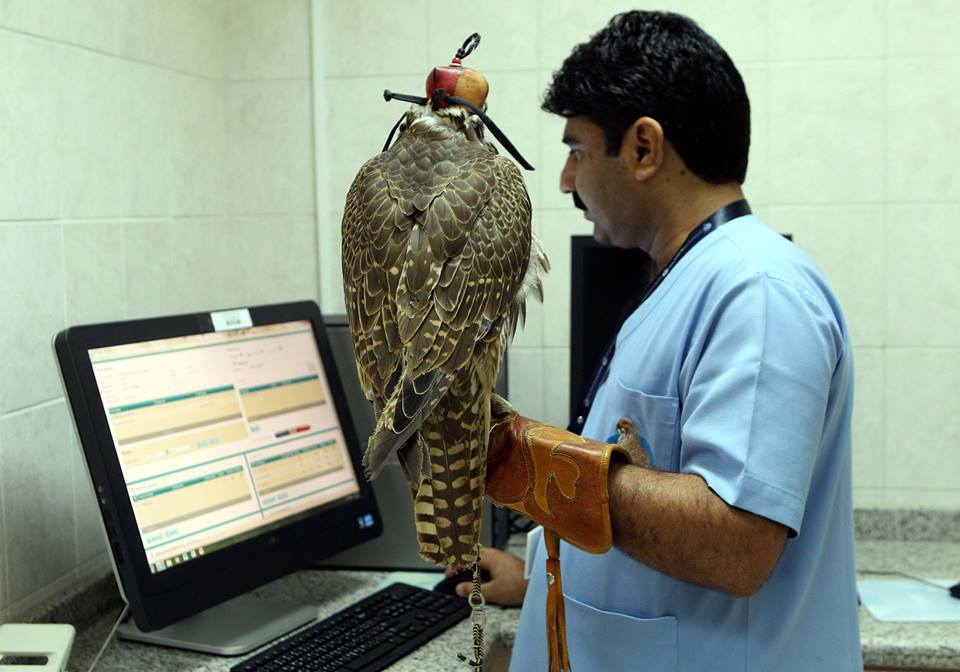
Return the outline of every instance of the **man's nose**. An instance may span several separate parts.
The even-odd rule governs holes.
[[[560,175],[560,191],[563,193],[571,193],[575,191],[575,172],[573,164],[573,157],[568,157],[564,165]]]

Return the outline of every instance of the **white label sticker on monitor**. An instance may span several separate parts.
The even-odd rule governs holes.
[[[252,327],[253,325],[249,310],[245,309],[239,309],[226,311],[214,312],[210,314],[214,328],[216,332]]]

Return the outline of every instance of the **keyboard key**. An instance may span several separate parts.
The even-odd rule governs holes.
[[[394,651],[394,646],[387,644],[381,644],[353,661],[348,665],[348,669],[352,670],[356,672],[361,672],[371,663],[382,657],[383,655]]]

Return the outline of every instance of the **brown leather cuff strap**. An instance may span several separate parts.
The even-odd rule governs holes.
[[[546,562],[547,594],[546,614],[549,672],[571,672],[566,635],[565,610],[559,558],[559,537],[552,531],[544,528],[544,540],[548,554],[548,558]]]
[[[565,430],[537,423],[513,414],[506,420],[511,426],[495,433],[493,437],[504,437],[503,441],[491,440],[488,460],[487,493],[496,503],[510,507],[558,534],[566,541],[589,553],[605,553],[612,546],[612,533],[609,509],[608,473],[611,460],[616,453],[626,462],[632,461],[628,452],[614,444],[606,444],[579,436]],[[518,449],[511,449],[507,442],[517,445]]]

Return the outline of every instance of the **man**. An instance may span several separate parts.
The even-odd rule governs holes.
[[[563,543],[560,553],[570,659],[574,671],[861,671],[853,554],[850,441],[853,372],[850,339],[838,303],[819,269],[803,252],[751,215],[742,193],[749,143],[749,104],[740,75],[722,48],[689,19],[674,14],[636,11],[615,16],[607,27],[568,56],[547,92],[543,109],[567,118],[563,139],[571,151],[561,174],[561,187],[593,223],[597,241],[647,251],[656,273],[646,298],[624,323],[582,428],[583,436],[610,443],[620,417],[634,422],[653,468],[614,463],[609,470],[609,502],[614,548],[596,556]],[[546,670],[544,549],[541,545],[531,571],[511,665],[516,672]],[[519,603],[523,585],[520,562],[500,552],[486,551],[482,563],[492,574],[484,592],[491,601]]]

